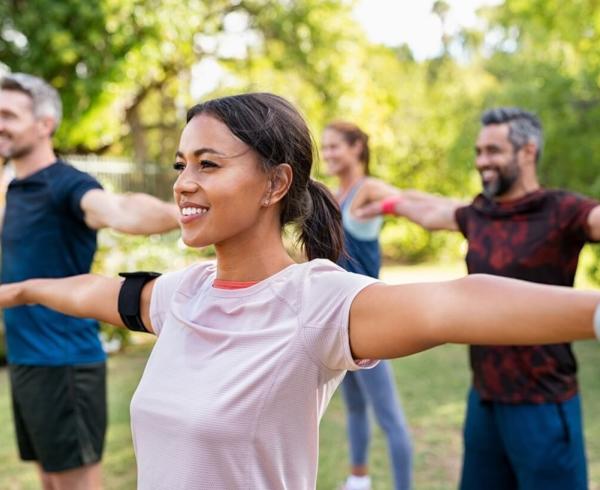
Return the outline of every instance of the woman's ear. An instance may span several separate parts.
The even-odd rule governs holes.
[[[286,163],[282,163],[270,171],[266,195],[263,200],[263,206],[267,207],[272,204],[279,202],[287,193],[293,181],[293,174],[292,167]]]

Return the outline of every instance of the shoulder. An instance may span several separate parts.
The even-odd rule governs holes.
[[[378,178],[371,176],[369,176],[364,179],[363,183],[363,187],[367,189],[377,189],[387,185],[384,181]]]
[[[336,318],[341,319],[347,319],[346,315],[354,298],[362,289],[379,281],[371,277],[346,271],[328,260],[322,259],[317,259],[307,263],[302,284],[302,314],[307,323],[320,324],[329,323]]]
[[[360,189],[359,188],[359,193],[364,193],[370,196],[379,197],[390,194],[390,192],[397,191],[391,185],[384,181],[375,177],[369,176],[364,179]]]
[[[93,189],[102,189],[102,187],[95,177],[74,167],[74,166],[62,160],[59,160],[49,168],[51,178],[50,180],[51,186],[55,188],[60,194],[64,193],[68,194],[73,192],[78,193]]]
[[[548,202],[562,210],[583,208],[586,210],[591,209],[600,204],[597,200],[591,198],[578,193],[560,189],[544,190]]]
[[[213,283],[209,280],[214,274],[214,262],[202,262],[177,271],[169,272],[162,275],[155,281],[152,291],[150,302],[150,315],[152,326],[156,334],[159,336],[168,313],[173,306],[173,301],[180,303],[187,303],[190,298],[197,296],[200,292],[205,290],[207,284]]]
[[[552,199],[559,200],[587,200],[591,198],[577,192],[560,189],[545,189],[544,192],[545,195]]]
[[[163,274],[158,278],[155,286],[162,293],[172,294],[176,292],[180,292],[189,297],[193,296],[195,291],[197,291],[207,282],[214,278],[216,266],[214,261],[207,261],[194,264],[177,271],[173,271]]]
[[[51,172],[56,176],[64,176],[96,180],[93,176],[77,168],[71,164],[63,160],[58,159],[55,164],[50,167]]]
[[[456,219],[460,220],[462,219],[464,220],[469,218],[471,214],[476,213],[478,207],[481,208],[483,199],[479,194],[470,202],[457,204],[453,211]]]

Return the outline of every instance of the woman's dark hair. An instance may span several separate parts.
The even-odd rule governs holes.
[[[293,171],[293,179],[286,196],[282,199],[280,220],[282,227],[289,223],[296,223],[300,228],[299,240],[309,260],[316,258],[327,258],[335,262],[343,251],[343,235],[340,210],[334,198],[324,185],[312,180],[310,176],[314,155],[314,144],[305,121],[296,109],[283,98],[269,93],[249,93],[210,100],[192,107],[187,114],[187,122],[202,113],[215,118],[225,124],[234,135],[251,148],[260,156],[264,170],[268,171],[283,163],[289,164]]]
[[[356,124],[345,121],[333,121],[324,128],[327,129],[333,130],[339,133],[343,137],[347,144],[352,145],[360,143],[362,147],[361,152],[358,159],[363,163],[365,175],[369,175],[369,162],[370,158],[369,145],[369,136],[359,128]]]

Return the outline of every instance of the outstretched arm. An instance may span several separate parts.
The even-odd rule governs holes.
[[[455,217],[455,213],[458,208],[467,205],[461,201],[414,190],[397,190],[393,193],[391,192],[386,196],[367,204],[356,210],[355,215],[360,218],[367,218],[384,213],[389,213],[405,217],[428,230],[448,230],[455,231],[459,229]]]
[[[588,217],[588,222],[591,232],[591,239],[595,241],[600,241],[600,205],[593,208]]]
[[[65,314],[78,317],[93,318],[118,326],[125,327],[118,312],[118,297],[122,282],[120,278],[112,278],[91,274],[85,274],[58,279],[33,279],[21,282],[0,285],[0,307],[4,308],[30,304],[40,304]],[[154,281],[150,281],[143,288],[140,300],[140,312],[144,324],[149,331],[153,331],[149,316],[149,307]]]
[[[486,275],[472,275],[454,281],[391,286],[379,284],[372,285],[359,293],[352,304],[350,316],[350,340],[354,358],[391,358],[404,356],[446,343],[486,345],[529,345],[564,342],[594,337],[593,318],[595,309],[600,302],[600,293],[576,291],[571,288],[540,285],[528,282]]]
[[[139,193],[115,194],[99,189],[94,189],[87,192],[81,200],[81,207],[84,213],[86,224],[93,229],[109,227],[122,232],[132,234],[149,234],[162,233],[177,228],[179,211],[175,204],[167,203],[147,194]]]

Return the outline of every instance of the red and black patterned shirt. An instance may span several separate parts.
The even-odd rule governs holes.
[[[562,190],[538,190],[514,201],[499,203],[478,195],[471,204],[456,211],[456,220],[461,231],[468,241],[467,266],[469,273],[483,273],[554,285],[573,286],[580,250],[586,242],[591,240],[587,221],[590,212],[599,202]],[[578,389],[576,376],[577,364],[569,343],[540,346],[470,346],[470,359],[473,372],[473,384],[482,399],[508,403],[540,403],[564,401],[575,395]]]

